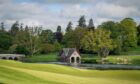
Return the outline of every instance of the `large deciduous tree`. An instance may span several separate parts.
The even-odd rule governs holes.
[[[27,25],[24,31],[19,31],[16,36],[16,41],[15,39],[16,42],[14,43],[18,45],[16,46],[21,46],[17,48],[25,47],[25,49],[29,51],[29,54],[33,56],[33,55],[41,50],[41,42],[40,37],[39,37],[42,31],[42,28],[40,27],[28,27]]]
[[[110,37],[111,32],[103,29],[97,29],[94,31],[88,31],[86,35],[85,35],[81,41],[82,46],[87,50],[90,50],[98,53],[98,54],[102,59],[107,57],[109,53],[109,51],[113,49],[113,43],[111,38]]]
[[[5,31],[0,30],[0,53],[7,53],[9,48],[12,44],[12,38],[8,32],[3,32]]]
[[[65,34],[63,41],[64,41],[64,44],[66,44],[66,47],[73,47],[79,49],[81,49],[81,45],[80,42],[83,37],[85,34],[87,30],[88,29],[82,28],[76,28],[76,29]]]
[[[122,40],[123,35],[122,32],[123,32],[122,28],[120,24],[112,21],[109,21],[105,22],[98,26],[98,28],[101,28],[111,32],[111,33],[110,37],[114,40],[113,43],[116,47],[113,49],[112,53],[115,54],[120,54],[121,50],[122,52],[122,48],[123,38]]]
[[[51,30],[47,29],[48,30],[42,30],[42,32],[40,36],[41,39],[43,44],[46,43],[48,43],[53,44],[55,40],[54,39],[54,34]]]
[[[137,47],[137,33],[136,22],[131,18],[127,18],[123,19],[120,23],[122,27],[123,31],[123,40],[124,40],[123,44],[123,48],[127,48],[126,49],[129,47]]]

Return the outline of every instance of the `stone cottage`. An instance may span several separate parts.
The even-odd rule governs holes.
[[[59,60],[62,62],[66,62],[72,64],[80,64],[81,62],[81,57],[79,53],[76,49],[77,48],[63,48],[61,52],[59,54]]]

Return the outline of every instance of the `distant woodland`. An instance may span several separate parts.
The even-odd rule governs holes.
[[[73,28],[73,23],[70,21],[65,29],[65,33],[62,32],[61,25],[58,25],[56,32],[52,32],[54,31],[48,29],[43,31],[43,27],[38,26],[34,26],[32,27],[24,24],[17,21],[10,26],[12,27],[8,30],[6,30],[4,22],[1,22],[0,29],[0,53],[13,53],[29,55],[41,54],[45,54],[53,52],[57,52],[61,50],[63,48],[77,48],[78,51],[82,53],[94,53],[99,55],[103,57],[105,57],[109,54],[120,54],[120,52],[125,51],[126,51],[131,48],[135,48],[139,46],[140,46],[140,25],[137,25],[135,21],[131,18],[125,18],[120,21],[121,22],[109,21],[103,22],[103,23],[99,25],[95,29],[94,23],[92,17],[88,22],[88,24],[87,24],[85,16],[81,16],[78,21],[77,26],[78,27]]]

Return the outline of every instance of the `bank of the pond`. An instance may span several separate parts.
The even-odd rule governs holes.
[[[104,70],[140,70],[140,66],[130,65],[125,65],[117,64],[119,65],[115,64],[78,64],[78,65],[66,63],[64,62],[38,62],[41,64],[56,64],[61,65],[70,66],[78,68],[87,69],[91,69]]]

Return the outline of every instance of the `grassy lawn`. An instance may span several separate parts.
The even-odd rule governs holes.
[[[118,56],[108,56],[109,63],[110,62],[114,64],[121,63],[125,63],[126,61],[126,65],[128,62],[128,64],[135,65],[140,65],[140,55],[122,55]]]
[[[140,46],[136,48],[131,48],[127,50],[129,51],[125,52],[121,52],[121,55],[140,55]]]
[[[140,65],[140,55],[111,55],[107,57],[107,59],[108,63],[115,64],[120,64],[118,63],[122,64],[126,64],[135,65]],[[85,63],[98,63],[98,62],[100,59],[100,57],[96,55],[88,54],[84,54],[80,55],[82,56],[82,62]]]
[[[28,62],[56,62],[58,58],[57,53],[49,53],[51,54],[42,55],[28,56],[25,58],[25,61]]]
[[[91,70],[79,69],[71,67],[58,65],[50,64],[42,64],[24,63],[12,61],[8,61],[0,60],[0,83],[3,84],[87,84],[88,81],[88,84],[123,84],[139,84],[140,82],[140,71],[136,70],[102,70],[104,71],[98,70]]]
[[[128,62],[125,64],[137,65],[140,65],[140,55],[111,55],[107,57],[108,62],[114,64],[116,64],[121,63],[119,64],[123,63],[122,64],[124,63],[125,65],[124,61],[126,60]],[[58,58],[57,53],[50,53],[52,54],[42,55],[38,55],[34,56],[30,57],[32,56],[27,56],[25,59],[26,62],[32,62],[30,63],[34,62],[32,63],[37,62],[57,62],[58,60]],[[94,63],[94,64],[98,63],[98,62],[100,59],[100,57],[95,54],[81,54],[82,58],[82,63]]]

